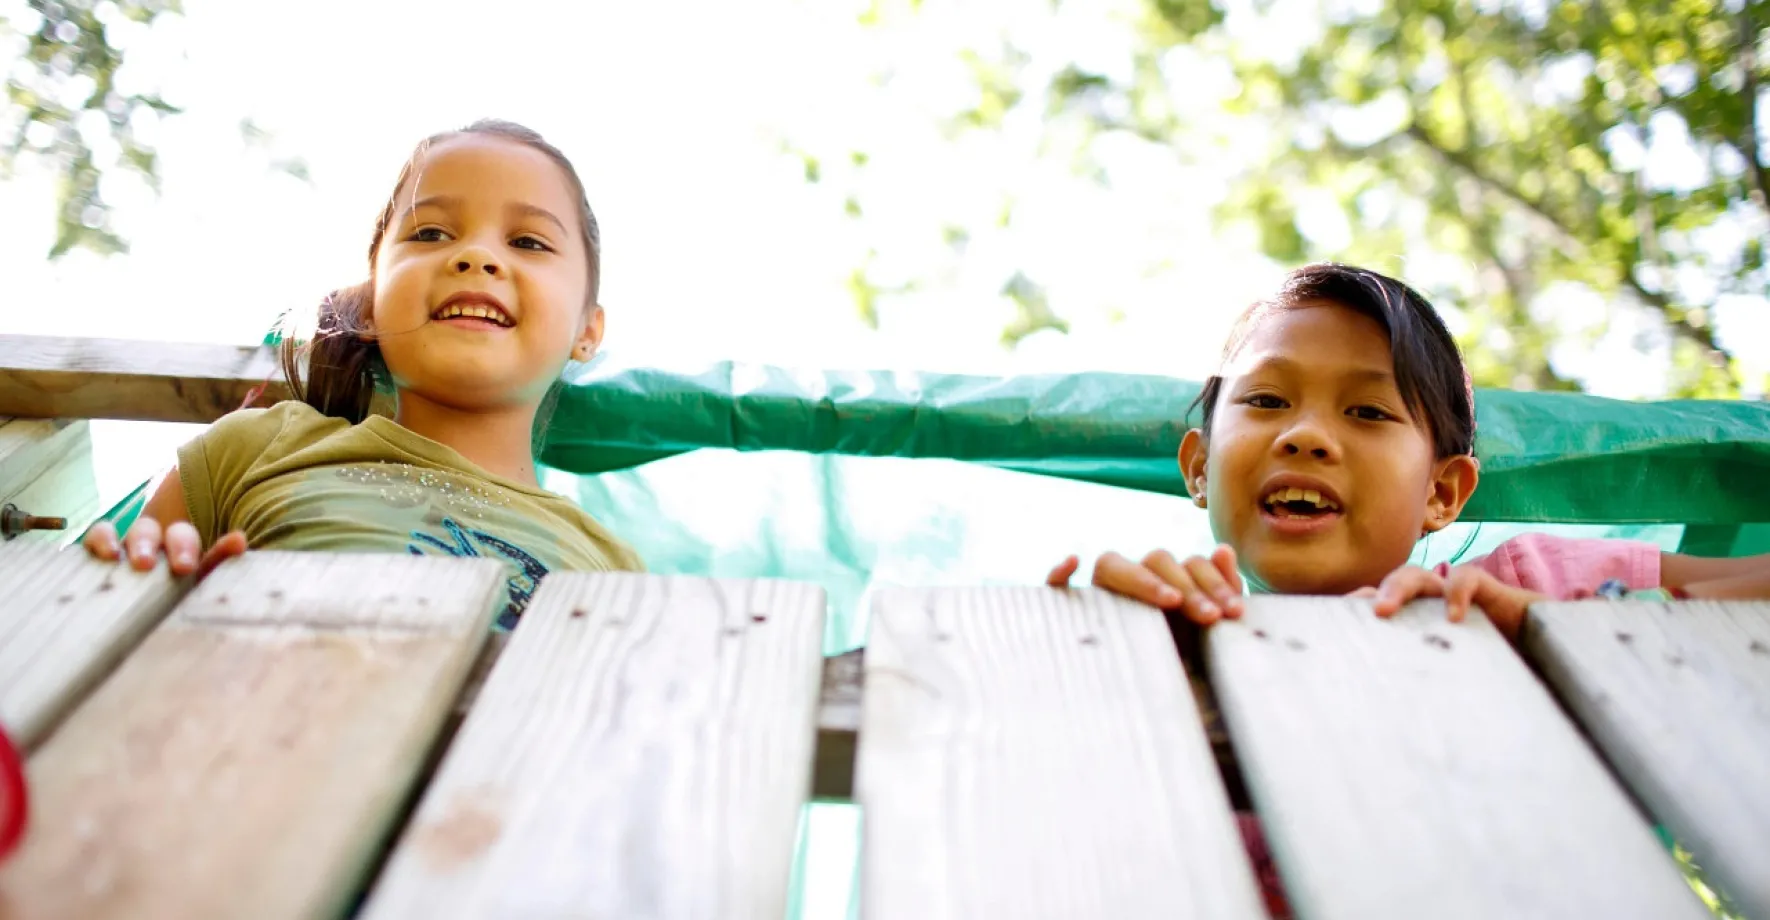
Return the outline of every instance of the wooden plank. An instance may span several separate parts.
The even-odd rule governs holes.
[[[0,870],[0,916],[12,920],[143,918],[336,918],[348,904],[396,815],[488,629],[495,601],[504,593],[504,570],[493,561],[436,557],[260,552],[227,562],[205,579],[28,761],[34,824],[21,849]]]
[[[1300,915],[1324,920],[1400,918],[1702,918],[1708,915],[1629,798],[1534,676],[1484,616],[1448,625],[1440,601],[1417,602],[1391,620],[1378,620],[1364,600],[1264,596],[1251,599],[1243,619],[1215,625],[1206,634],[1209,667],[1250,791],[1292,904]]]
[[[1574,604],[1540,604],[1533,608],[1523,643],[1554,688],[1636,794],[1694,856],[1703,869],[1749,917],[1770,917],[1770,764],[1770,603],[1591,601]]]
[[[885,590],[874,599],[855,790],[865,815],[861,874],[863,914],[873,920],[975,917],[1251,918],[1265,916],[1249,864],[1165,620],[1158,611],[1089,589],[995,588]]]
[[[32,418],[77,417],[208,423],[235,409],[253,388],[268,381],[269,385],[260,402],[267,405],[289,396],[272,348],[150,342],[95,338],[0,335],[0,414]]]
[[[787,582],[714,580],[623,574],[553,574],[543,583],[486,684],[365,907],[364,920],[453,916],[549,918],[782,917],[786,908],[793,844],[808,791],[821,663],[825,598],[820,588]]]
[[[0,722],[27,751],[42,741],[59,721],[167,611],[185,587],[170,577],[164,566],[143,574],[123,565],[94,559],[78,548],[58,550],[48,545],[18,541],[0,545],[0,646]]]
[[[90,451],[89,424],[83,420],[51,419],[0,418],[0,504],[14,501],[16,496],[46,473],[52,470],[84,445],[86,451]]]
[[[9,495],[0,498],[0,504],[13,503],[19,510],[36,516],[60,518],[66,522],[60,530],[35,529],[16,534],[10,543],[35,543],[60,546],[74,543],[106,510],[99,492],[89,422],[78,420],[59,428],[44,453],[53,454],[53,459],[32,478],[24,481]],[[20,419],[7,426],[23,424],[49,424],[45,421]]]

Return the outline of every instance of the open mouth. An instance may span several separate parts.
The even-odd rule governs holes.
[[[437,321],[445,321],[461,324],[481,325],[498,328],[508,328],[514,325],[514,321],[504,310],[497,306],[480,302],[447,303],[432,313],[431,319]]]
[[[1274,489],[1261,499],[1262,508],[1271,516],[1283,519],[1317,520],[1338,516],[1342,510],[1337,500],[1316,490],[1290,487]]]

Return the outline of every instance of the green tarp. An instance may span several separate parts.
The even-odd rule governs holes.
[[[1185,495],[1174,458],[1198,384],[1162,377],[1096,373],[998,378],[932,373],[796,371],[724,361],[687,373],[596,364],[579,370],[566,386],[547,432],[544,463],[577,473],[600,473],[704,448],[948,459],[1158,493]],[[1721,526],[1770,520],[1770,404],[1720,401],[1623,402],[1584,395],[1478,391],[1478,448],[1484,480],[1463,516],[1470,521],[1620,523],[1689,522]]]

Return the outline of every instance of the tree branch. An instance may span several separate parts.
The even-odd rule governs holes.
[[[1543,205],[1502,180],[1486,173],[1467,154],[1444,147],[1415,122],[1406,129],[1407,134],[1448,164],[1526,210],[1553,231],[1570,257],[1589,258],[1589,247],[1560,219]],[[1651,291],[1640,282],[1633,266],[1623,265],[1619,273],[1628,289],[1645,304],[1658,310],[1674,334],[1684,338],[1704,350],[1705,357],[1729,354],[1716,341],[1711,327],[1694,325],[1685,318],[1674,315],[1677,308],[1664,293]]]
[[[1755,179],[1760,207],[1770,211],[1770,171],[1761,160],[1758,139],[1757,108],[1758,87],[1757,72],[1757,32],[1748,3],[1740,14],[1740,43],[1739,62],[1743,73],[1742,92],[1744,99],[1744,133],[1740,147]]]

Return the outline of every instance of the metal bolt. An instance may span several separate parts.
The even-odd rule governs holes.
[[[64,530],[67,526],[67,518],[35,516],[18,508],[13,504],[7,503],[0,510],[0,538],[9,541],[24,532],[34,530]]]

